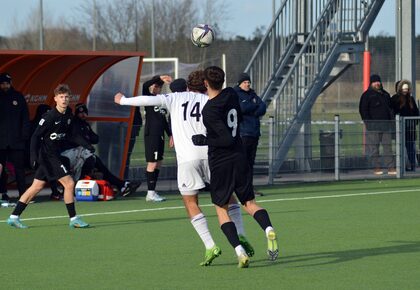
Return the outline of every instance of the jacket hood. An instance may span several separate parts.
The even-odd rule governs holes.
[[[397,93],[401,93],[402,92],[402,88],[404,84],[407,84],[409,88],[410,93],[412,88],[411,82],[405,79],[401,80],[398,84],[397,89]]]

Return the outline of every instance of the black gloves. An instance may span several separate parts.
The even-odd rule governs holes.
[[[193,135],[192,137],[192,141],[194,145],[199,146],[204,146],[208,145],[207,141],[207,137],[205,135],[199,134],[197,135]]]

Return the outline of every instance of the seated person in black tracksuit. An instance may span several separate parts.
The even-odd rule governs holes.
[[[141,183],[137,182],[124,181],[112,174],[97,155],[94,154],[86,159],[82,169],[82,176],[91,174],[95,168],[103,174],[103,179],[108,181],[112,185],[116,187],[120,191],[122,196],[127,196],[130,194],[135,192]],[[93,153],[94,151],[92,144],[98,144],[99,138],[97,134],[92,129],[86,119],[88,115],[88,110],[85,104],[80,103],[75,106],[75,112],[72,124],[72,136],[79,136],[79,138],[75,138],[68,149],[80,146],[84,146],[77,141],[80,137],[90,145],[88,149]]]

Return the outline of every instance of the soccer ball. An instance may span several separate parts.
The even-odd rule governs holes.
[[[214,33],[213,29],[208,25],[206,24],[199,24],[194,27],[192,31],[191,36],[192,43],[196,46],[201,48],[206,47],[207,47],[213,42],[214,38]]]

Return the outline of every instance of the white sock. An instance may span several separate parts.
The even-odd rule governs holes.
[[[77,219],[77,215],[75,216],[71,218],[70,217],[70,221],[75,221],[73,220]]]
[[[153,190],[148,190],[147,192],[147,196],[148,194],[150,196],[155,194],[155,191]]]
[[[269,226],[265,229],[266,236],[268,237],[268,235],[269,231],[274,230],[273,227]]]
[[[10,218],[13,219],[17,219],[20,217],[17,215],[10,215]]]
[[[129,181],[125,181],[123,186],[122,189],[124,189],[128,187],[130,183]]]
[[[245,236],[244,228],[243,223],[241,212],[241,206],[238,204],[229,204],[228,211],[228,213],[231,219],[234,223],[236,227],[238,235],[242,235]]]
[[[212,237],[208,228],[207,221],[203,213],[201,213],[191,218],[191,222],[196,231],[200,237],[204,244],[206,249],[210,249],[214,247],[215,245],[214,241]]]
[[[235,251],[237,256],[240,256],[242,254],[246,254],[246,253],[243,247],[241,246],[243,245],[238,245],[240,246],[235,247]]]

